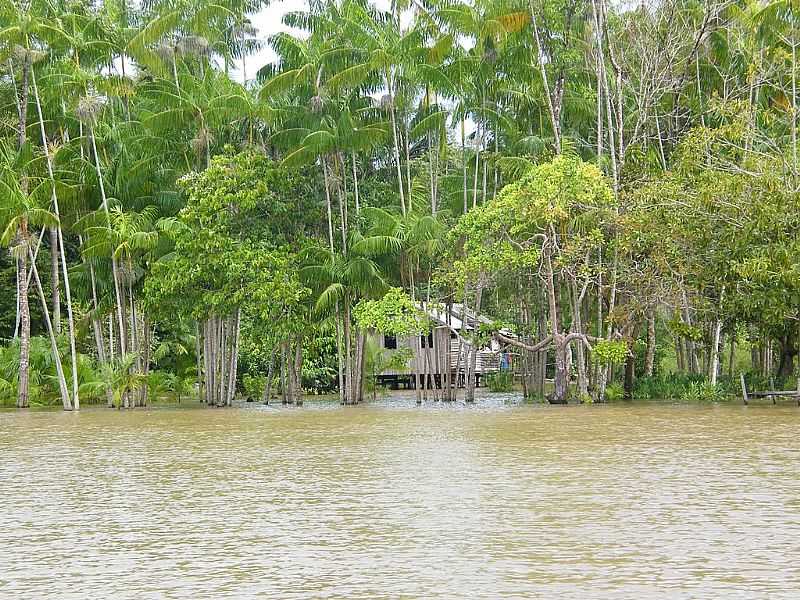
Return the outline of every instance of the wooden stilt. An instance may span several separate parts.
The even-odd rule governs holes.
[[[743,373],[740,373],[740,381],[742,390],[743,398],[744,405],[748,405],[748,400],[749,400],[747,391],[746,386],[745,378]]]

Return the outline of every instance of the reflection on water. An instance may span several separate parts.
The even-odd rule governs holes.
[[[159,409],[124,412],[91,409],[80,412],[0,412],[0,598],[274,598],[278,599],[501,598],[800,598],[800,480],[799,408],[789,406],[765,407],[660,405],[563,407],[521,405],[503,397],[462,405],[416,407],[408,397],[351,408],[317,401],[300,408],[249,406],[242,409]]]

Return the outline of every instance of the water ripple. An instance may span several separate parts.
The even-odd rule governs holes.
[[[800,446],[797,441],[799,410],[792,407],[697,407],[681,405],[554,407],[522,405],[515,397],[483,398],[475,406],[427,404],[418,409],[409,395],[358,407],[341,407],[328,401],[311,401],[301,408],[251,406],[228,410],[167,410],[0,413],[0,557],[0,598],[245,598],[440,599],[796,598],[800,596]]]

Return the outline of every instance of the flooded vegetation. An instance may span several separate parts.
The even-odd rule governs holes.
[[[800,599],[800,443],[800,135],[800,0],[292,0],[0,0],[0,599],[479,599]]]

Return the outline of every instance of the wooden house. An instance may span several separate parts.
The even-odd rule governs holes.
[[[386,369],[376,375],[377,383],[396,389],[400,387],[413,388],[426,382],[429,388],[442,387],[443,380],[459,387],[464,387],[467,368],[467,348],[461,337],[462,332],[470,332],[484,324],[492,323],[490,319],[465,309],[462,304],[454,304],[447,307],[442,305],[420,306],[431,320],[431,331],[425,335],[397,337],[380,333],[375,335],[384,353],[390,355],[395,352],[402,352],[405,357],[402,368]],[[480,385],[485,375],[496,372],[508,366],[509,356],[502,352],[499,344],[494,340],[477,351],[475,372],[476,384]]]

